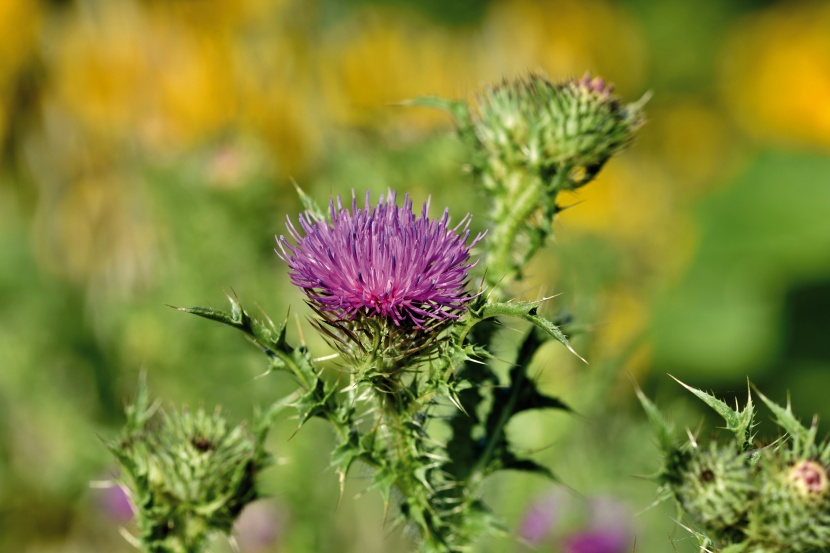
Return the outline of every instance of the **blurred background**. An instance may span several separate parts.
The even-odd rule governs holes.
[[[235,422],[291,391],[291,382],[280,374],[259,378],[266,361],[240,334],[167,308],[165,304],[221,307],[231,289],[254,311],[257,305],[277,320],[290,309],[313,352],[328,352],[307,324],[308,311],[273,252],[274,238],[299,211],[292,178],[321,203],[333,194],[408,190],[418,203],[432,195],[433,215],[447,205],[456,219],[471,211],[480,230],[486,225],[486,201],[463,170],[464,153],[445,114],[395,104],[417,96],[471,97],[480,86],[536,69],[556,80],[591,72],[612,80],[626,102],[652,90],[648,123],[632,149],[611,161],[595,183],[566,198],[555,242],[535,259],[523,293],[530,298],[560,293],[546,308],[574,315],[576,349],[591,361],[587,367],[553,344],[537,362],[541,387],[571,404],[579,415],[526,413],[508,430],[523,452],[552,467],[565,487],[525,475],[501,474],[487,484],[490,501],[515,534],[481,543],[479,551],[631,552],[696,551],[692,538],[673,522],[671,506],[652,507],[656,486],[646,477],[659,467],[656,448],[634,397],[631,376],[682,426],[714,435],[715,422],[666,373],[727,398],[745,399],[748,378],[775,401],[791,400],[803,418],[830,415],[830,6],[819,1],[619,0],[0,0],[0,550],[27,553],[133,550],[118,532],[131,526],[118,490],[90,487],[115,475],[114,464],[100,439],[114,437],[143,370],[153,393],[168,405],[220,405]],[[271,496],[243,514],[237,536],[242,552],[405,551],[410,535],[383,525],[383,506],[355,474],[338,506],[337,478],[327,467],[332,438],[324,424],[313,421],[292,438],[296,420],[277,424],[270,440],[279,462],[264,474],[263,489]],[[607,537],[605,549],[586,549],[591,533]],[[231,551],[220,539],[214,551]]]

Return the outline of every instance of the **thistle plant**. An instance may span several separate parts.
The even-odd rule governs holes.
[[[258,415],[251,430],[242,425],[231,428],[219,410],[210,413],[202,409],[166,412],[150,404],[146,387],[142,384],[133,405],[127,409],[127,421],[120,438],[107,444],[121,468],[123,484],[129,490],[137,521],[139,534],[133,541],[146,553],[197,553],[205,549],[208,538],[213,534],[228,534],[236,518],[247,504],[258,498],[256,476],[271,463],[271,455],[263,448],[270,424],[270,415]]]
[[[798,420],[789,405],[782,407],[756,392],[772,414],[781,434],[774,442],[764,445],[757,444],[754,433],[756,410],[750,394],[743,409],[731,407],[711,394],[686,386],[693,393],[721,416],[732,436],[725,440],[712,440],[707,447],[691,434],[685,443],[676,440],[669,425],[653,403],[640,392],[638,394],[657,436],[664,459],[658,477],[661,499],[674,501],[685,524],[698,540],[701,553],[786,553],[830,551],[830,441],[817,442],[817,419],[808,428]]]
[[[645,121],[643,107],[648,100],[648,95],[633,103],[623,104],[614,93],[614,87],[603,79],[586,74],[583,78],[552,83],[540,74],[532,74],[510,81],[506,80],[479,93],[474,103],[429,98],[413,102],[448,110],[455,116],[459,135],[470,151],[469,169],[491,199],[490,217],[492,224],[486,262],[489,285],[505,284],[520,277],[524,266],[552,234],[552,223],[559,209],[557,199],[560,192],[584,186],[593,180],[608,160],[628,146]]]
[[[290,344],[286,322],[251,316],[234,296],[229,312],[199,307],[178,309],[237,328],[251,338],[268,358],[268,371],[291,374],[299,389],[274,405],[296,409],[300,427],[313,417],[328,421],[337,439],[330,463],[343,485],[352,467],[359,463],[371,469],[367,487],[380,493],[396,522],[418,532],[420,549],[425,552],[467,551],[480,537],[503,528],[481,498],[481,482],[496,471],[517,470],[553,477],[549,469],[515,452],[504,430],[517,413],[535,409],[569,410],[565,402],[541,392],[527,371],[539,348],[551,339],[574,351],[558,324],[538,311],[544,301],[511,301],[508,284],[520,280],[524,266],[551,235],[558,192],[586,185],[609,159],[628,144],[643,122],[642,103],[622,105],[606,82],[588,77],[554,84],[535,74],[483,91],[475,103],[426,99],[413,102],[448,109],[455,117],[459,138],[469,147],[470,167],[491,202],[489,231],[472,237],[469,213],[454,222],[448,208],[434,220],[427,201],[416,216],[410,196],[390,191],[375,203],[367,192],[362,203],[353,195],[350,202],[332,197],[326,212],[298,188],[305,210],[296,224],[289,215],[286,236],[278,236],[276,252],[314,313],[313,326],[337,353],[337,379],[328,375],[330,368],[314,360],[305,343]],[[525,320],[530,328],[518,343],[510,370],[502,375],[492,354],[496,328],[493,319]]]

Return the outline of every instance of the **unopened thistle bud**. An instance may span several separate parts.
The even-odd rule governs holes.
[[[739,527],[745,519],[754,495],[754,482],[746,453],[739,451],[733,444],[721,445],[712,442],[707,450],[695,448],[689,457],[686,465],[679,473],[679,481],[672,490],[683,509],[708,532],[720,534]]]
[[[396,203],[396,194],[391,191],[375,205],[371,205],[368,192],[363,208],[354,197],[350,208],[344,207],[340,198],[330,201],[329,220],[320,219],[308,212],[299,217],[301,232],[288,220],[288,231],[295,244],[280,236],[278,255],[289,265],[291,281],[306,294],[309,304],[320,317],[323,324],[318,327],[337,349],[355,364],[396,366],[404,359],[412,360],[431,353],[441,330],[458,317],[475,295],[466,291],[468,271],[476,264],[470,261],[470,248],[482,238],[481,234],[468,245],[470,216],[451,228],[448,210],[438,219],[428,219],[429,202],[424,204],[420,216],[413,214],[411,200],[407,194],[401,208]]]
[[[814,460],[809,459],[799,460],[792,463],[783,463],[777,459],[770,459],[764,466],[760,497],[760,508],[756,514],[754,523],[760,530],[762,540],[784,545],[780,551],[806,551],[826,548],[830,542],[830,486],[826,467]]]
[[[565,186],[576,187],[587,184],[610,157],[627,146],[644,122],[643,105],[648,97],[624,106],[613,93],[614,87],[600,78],[592,78],[588,73],[580,80],[573,79],[554,84],[538,74],[531,74],[524,78],[513,81],[505,81],[497,87],[487,90],[478,98],[477,112],[472,115],[473,129],[481,150],[474,163],[481,172],[509,173],[508,166],[520,166],[549,179],[562,171],[572,173]],[[485,185],[493,186],[499,179],[484,179]]]
[[[826,468],[812,460],[803,460],[796,463],[789,468],[786,473],[786,477],[792,487],[796,492],[800,496],[806,501],[822,501],[828,494],[829,486]]]
[[[201,410],[166,413],[161,411],[156,412],[148,405],[146,391],[142,386],[134,405],[128,409],[126,428],[121,438],[109,445],[121,468],[123,483],[129,490],[135,508],[141,549],[149,553],[195,553],[203,550],[209,535],[214,532],[229,534],[235,520],[245,506],[258,497],[255,480],[259,472],[270,463],[270,455],[263,449],[267,427],[258,421],[256,435],[243,426],[230,427],[218,410],[211,413]]]

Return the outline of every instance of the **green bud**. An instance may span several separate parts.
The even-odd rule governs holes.
[[[195,553],[204,549],[208,535],[215,531],[228,534],[243,507],[258,497],[255,480],[258,473],[270,463],[270,456],[263,448],[268,426],[266,418],[257,421],[257,433],[252,433],[243,425],[230,427],[218,409],[210,414],[202,409],[168,413],[149,407],[146,392],[142,385],[134,406],[127,409],[127,423],[121,438],[107,445],[120,463],[124,485],[128,488],[136,510],[140,546],[148,553]]]
[[[806,459],[786,464],[772,457],[764,466],[764,471],[762,475],[759,508],[753,516],[752,526],[758,530],[757,541],[780,544],[780,551],[807,551],[826,547],[830,540],[830,487],[828,481],[827,468],[813,460]]]
[[[626,147],[645,121],[642,108],[647,100],[647,96],[632,104],[623,105],[613,93],[614,87],[600,78],[592,78],[588,73],[580,80],[573,79],[554,84],[538,74],[531,74],[524,78],[505,82],[479,95],[476,112],[472,118],[473,129],[481,150],[474,163],[481,172],[493,174],[496,178],[483,180],[486,186],[495,187],[502,175],[509,175],[511,167],[522,166],[548,178],[562,171],[569,172],[568,186],[574,188],[588,183],[609,158]]]
[[[708,450],[696,448],[692,451],[687,463],[679,474],[679,482],[674,485],[672,490],[683,509],[708,532],[720,535],[732,533],[741,526],[752,503],[754,496],[754,487],[752,474],[747,455],[733,445],[722,445],[712,442]]]

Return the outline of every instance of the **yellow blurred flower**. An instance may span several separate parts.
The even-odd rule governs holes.
[[[422,96],[457,98],[476,85],[474,69],[474,53],[469,49],[472,30],[443,28],[404,10],[365,9],[328,32],[320,51],[320,70],[322,88],[328,108],[335,120],[343,124],[363,126],[376,126],[393,117],[401,126],[427,128],[439,123],[446,124],[449,120],[445,114],[422,109],[408,108],[404,111],[391,105]]]
[[[135,131],[137,126],[149,110],[154,84],[150,78],[151,66],[146,43],[152,43],[154,33],[140,11],[129,3],[113,2],[92,13],[80,9],[68,16],[64,23],[53,30],[45,50],[47,63],[52,71],[50,92],[60,105],[75,115],[82,125],[106,134],[122,134]]]
[[[694,200],[718,186],[728,182],[730,173],[738,167],[742,152],[735,128],[721,112],[699,99],[689,98],[675,98],[660,104],[649,110],[649,121],[641,139],[641,147],[650,157],[667,169],[671,177],[667,183],[681,199]]]
[[[303,39],[284,31],[288,21],[278,18],[260,22],[257,17],[279,13],[280,5],[259,0],[209,0],[210,17],[205,16],[208,6],[200,2],[198,11],[188,2],[152,4],[148,7],[131,3],[99,3],[74,11],[51,41],[49,65],[55,73],[49,95],[75,119],[83,130],[129,143],[137,143],[157,154],[171,155],[199,146],[242,125],[265,139],[284,174],[302,170],[319,148],[319,128],[309,70],[299,61],[308,53]]]
[[[311,49],[304,37],[299,37],[289,32],[279,31],[241,45],[235,55],[241,102],[239,114],[241,124],[250,132],[260,137],[267,146],[281,174],[297,176],[322,152],[323,137],[327,122],[320,106],[320,95],[314,82],[310,65]]]
[[[144,183],[133,167],[124,161],[123,145],[109,138],[84,131],[64,111],[47,99],[43,105],[44,125],[26,135],[22,145],[27,167],[37,188],[37,209],[33,223],[33,245],[38,260],[43,267],[89,290],[91,299],[100,299],[111,295],[128,295],[154,279],[159,253],[160,224],[147,210]]]
[[[129,175],[111,172],[97,175],[85,175],[45,198],[39,204],[35,234],[35,243],[39,259],[44,266],[88,289],[93,299],[100,299],[109,295],[128,295],[153,279],[158,255],[158,221],[151,220],[149,213],[137,216],[145,207],[136,191],[137,187]]]
[[[484,73],[490,75],[510,75],[539,68],[553,78],[579,77],[589,70],[613,81],[621,88],[626,90],[639,88],[644,74],[645,53],[641,35],[633,19],[621,8],[603,0],[509,0],[493,3],[483,26],[477,52]]]
[[[234,122],[238,110],[239,94],[228,45],[218,38],[193,32],[184,27],[164,21],[157,25],[162,29],[153,48],[153,70],[150,77],[156,88],[158,99],[153,122],[161,145],[168,141],[179,147],[189,147],[227,128]]]
[[[0,5],[0,35],[2,42],[0,49],[0,106],[9,106],[12,98],[20,71],[28,60],[32,58],[36,50],[39,26],[41,22],[39,3],[28,0],[1,0]],[[0,108],[0,143],[4,138],[11,114]]]
[[[804,3],[792,2],[772,6],[760,14],[751,17],[738,27],[724,51],[723,90],[725,99],[748,131],[757,136],[767,139],[804,142],[830,148],[830,4],[819,2]]]

